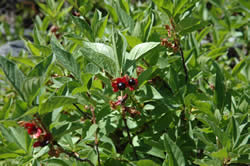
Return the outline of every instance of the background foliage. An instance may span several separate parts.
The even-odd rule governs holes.
[[[95,165],[178,166],[190,165],[210,166],[225,165],[236,166],[249,164],[249,106],[250,98],[249,17],[250,3],[246,0],[154,0],[150,1],[122,0],[47,0],[36,2],[34,10],[28,10],[20,3],[16,4],[23,13],[23,17],[16,16],[18,21],[14,25],[15,35],[8,30],[11,25],[4,19],[6,15],[1,15],[1,35],[0,44],[19,38],[23,40],[27,49],[22,51],[17,57],[9,55],[0,57],[0,165],[32,165],[36,166],[45,165],[89,165],[89,162],[81,162],[77,157],[86,158]],[[141,113],[136,116],[126,113],[126,124],[121,105],[111,110],[110,101],[116,101],[121,92],[112,92],[111,80],[125,74],[138,79],[138,88],[134,91],[125,90],[122,94],[129,94],[125,105],[135,109]],[[44,127],[52,134],[54,142],[44,147],[33,148],[34,139],[30,137],[24,128],[19,126],[17,122],[24,121],[30,121],[39,116]],[[23,34],[25,27],[21,18],[25,18],[25,12],[28,18],[33,16],[32,33],[32,38],[27,37]],[[165,38],[172,42],[178,40],[179,48],[177,52],[162,46],[160,41]],[[64,149],[57,158],[49,153],[53,146],[60,146]],[[169,25],[176,36],[170,38],[164,25]],[[187,68],[188,80],[185,80],[186,76],[184,66]],[[96,123],[92,120],[94,111]],[[182,52],[185,61],[183,66]],[[137,73],[140,67],[141,73]]]

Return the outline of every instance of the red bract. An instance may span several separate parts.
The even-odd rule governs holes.
[[[51,139],[52,139],[51,134],[48,134],[47,132],[47,134],[40,136],[38,141],[33,144],[33,147],[43,147],[49,144]]]
[[[41,145],[40,141],[38,141],[34,143],[33,146],[34,147],[39,147]]]
[[[138,85],[138,79],[133,78],[129,78],[128,81],[128,86],[131,91],[135,90],[135,89]]]
[[[27,130],[28,134],[31,135],[32,138],[38,138],[41,134],[43,131],[43,130],[34,123],[25,123],[24,126]]]
[[[119,90],[125,90],[125,89],[128,85],[126,77],[125,76],[123,77],[117,78],[113,80],[112,79],[112,83],[113,91],[116,92]]]

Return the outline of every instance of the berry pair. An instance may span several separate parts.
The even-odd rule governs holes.
[[[120,90],[122,91],[126,89],[127,87],[132,91],[136,89],[134,88],[136,88],[138,84],[138,80],[134,78],[131,77],[131,78],[127,76],[122,77],[118,78],[117,78],[112,81],[112,83],[113,91],[116,92]]]

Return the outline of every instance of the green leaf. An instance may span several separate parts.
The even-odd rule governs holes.
[[[110,5],[106,4],[105,3],[105,7],[109,12],[114,22],[117,23],[118,21],[118,16],[115,9]]]
[[[136,162],[136,165],[139,166],[160,166],[151,160],[138,160],[140,161]]]
[[[250,9],[250,5],[248,0],[239,0],[239,1],[242,5],[243,6],[247,8],[249,11]]]
[[[250,61],[249,57],[247,57],[245,58],[238,63],[233,69],[232,71],[232,75],[235,76],[244,68],[247,63],[247,61]]]
[[[69,71],[72,72],[73,75],[79,80],[80,80],[80,67],[79,65],[74,58],[69,52],[67,52],[60,48],[56,42],[57,42],[55,38],[53,37],[51,42],[52,46],[52,50],[56,57],[56,60],[62,65]]]
[[[64,107],[65,106],[70,105],[77,102],[77,99],[73,97],[59,96],[53,96],[51,97],[45,101],[43,101],[43,103],[39,105],[39,112],[40,114],[44,114],[50,112],[51,112],[55,109],[60,107]]]
[[[167,135],[169,134],[164,134],[164,145],[165,149],[167,152],[167,162],[169,166],[185,166],[185,160],[182,152],[178,146],[177,146],[175,142],[173,142],[171,138]],[[166,163],[166,160],[165,161]]]
[[[33,30],[33,35],[34,33],[33,39],[34,37],[34,43],[38,44],[39,45],[44,45],[42,46],[46,45],[46,42],[43,35],[41,33],[37,25],[36,24]]]
[[[62,166],[69,166],[66,162],[61,159],[58,159],[55,158],[51,159],[44,160],[41,162],[45,162],[43,163],[47,165],[50,164],[48,165]]]
[[[126,52],[127,46],[127,42],[125,37],[118,31],[117,31],[115,32],[114,32],[112,36],[113,48],[115,55],[116,59],[116,63],[120,65],[116,66],[120,69],[122,68],[125,61]]]
[[[36,56],[47,56],[51,54],[51,49],[46,46],[43,46],[39,44],[33,43],[32,43],[29,41],[25,41],[25,43],[26,49],[27,47],[30,52],[31,53]]]
[[[220,151],[214,152],[212,153],[211,156],[219,159],[222,160],[226,159],[228,156],[227,150],[224,148],[222,149],[218,150]]]
[[[213,62],[214,68],[215,66],[216,74],[215,90],[214,94],[215,102],[217,106],[217,107],[220,111],[224,106],[225,96],[226,92],[224,82],[224,76],[222,71],[218,64],[215,62]]]
[[[151,78],[152,74],[155,70],[156,68],[155,67],[153,68],[151,67],[149,68],[140,74],[138,78],[139,87],[140,87],[147,83],[147,81]]]
[[[116,12],[118,15],[119,19],[124,27],[127,28],[129,28],[130,33],[134,28],[134,20],[125,12],[127,11],[125,11],[120,7],[118,3],[113,4],[115,5]]]
[[[98,130],[98,125],[96,124],[92,124],[87,132],[87,137],[86,135],[85,139],[89,139],[89,138],[93,137],[96,132],[97,128]]]
[[[71,16],[71,18],[73,22],[81,31],[81,32],[85,32],[84,33],[90,41],[94,41],[93,31],[92,30],[88,23],[84,20],[80,18],[75,16]]]
[[[191,26],[185,27],[182,28],[184,29],[181,29],[180,33],[181,35],[185,35],[191,32],[199,30],[203,28],[204,28],[204,27],[209,25],[209,22],[207,21],[198,21],[200,22],[196,22],[198,23]]]
[[[24,97],[22,91],[22,85],[25,78],[25,75],[19,70],[17,66],[14,62],[10,61],[4,57],[2,56],[0,56],[0,66],[2,69],[4,73],[10,82],[20,95],[24,100]]]
[[[108,17],[108,15],[106,16],[100,20],[98,22],[96,26],[96,30],[95,34],[100,38],[102,38],[103,35],[106,27],[107,25],[109,15]]]
[[[176,16],[179,12],[182,7],[186,4],[188,0],[177,0],[177,2],[174,6],[173,12],[173,16]]]
[[[51,56],[46,57],[46,58],[35,66],[34,69],[32,69],[28,75],[29,77],[33,77],[38,76],[36,77],[45,76],[51,64],[54,62],[55,58],[52,54]]]
[[[158,42],[145,42],[147,43],[143,43],[135,46],[126,57],[125,69],[127,69],[134,64],[141,58],[142,58],[146,55],[151,53],[157,51],[158,47],[161,44]]]
[[[225,52],[226,54],[226,52],[228,48],[226,45],[225,47],[217,48],[214,49],[209,52],[209,53],[205,56],[210,57],[214,59],[221,55],[223,55]]]
[[[199,44],[203,39],[211,30],[211,26],[209,26],[205,28],[197,35],[196,39]]]
[[[139,44],[143,43],[142,42],[139,38],[133,36],[125,35],[127,41],[130,47],[132,48]]]
[[[95,43],[85,42],[84,41],[83,46],[80,50],[83,56],[90,61],[103,70],[103,69],[107,72],[113,76],[118,75],[117,73],[118,71],[114,53],[112,48],[110,46],[100,43]]]
[[[146,18],[141,21],[139,21],[137,22],[133,31],[132,36],[136,37],[142,41],[147,41],[149,37],[152,27],[152,25],[154,17],[152,14],[151,18],[149,14]]]
[[[27,102],[31,104],[35,97],[37,96],[44,81],[44,78],[42,77],[30,77],[26,79],[25,79],[23,83],[22,90],[25,98]]]

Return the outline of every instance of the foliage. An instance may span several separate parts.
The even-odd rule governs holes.
[[[34,18],[33,41],[23,38],[28,51],[18,57],[0,56],[0,165],[64,165],[74,165],[78,166],[89,165],[175,166],[196,165],[205,166],[246,165],[250,163],[249,138],[250,83],[249,32],[249,6],[246,0],[201,1],[195,0],[156,0],[141,2],[130,0],[86,0],[82,1],[78,0],[48,0],[36,2],[43,14]]]

